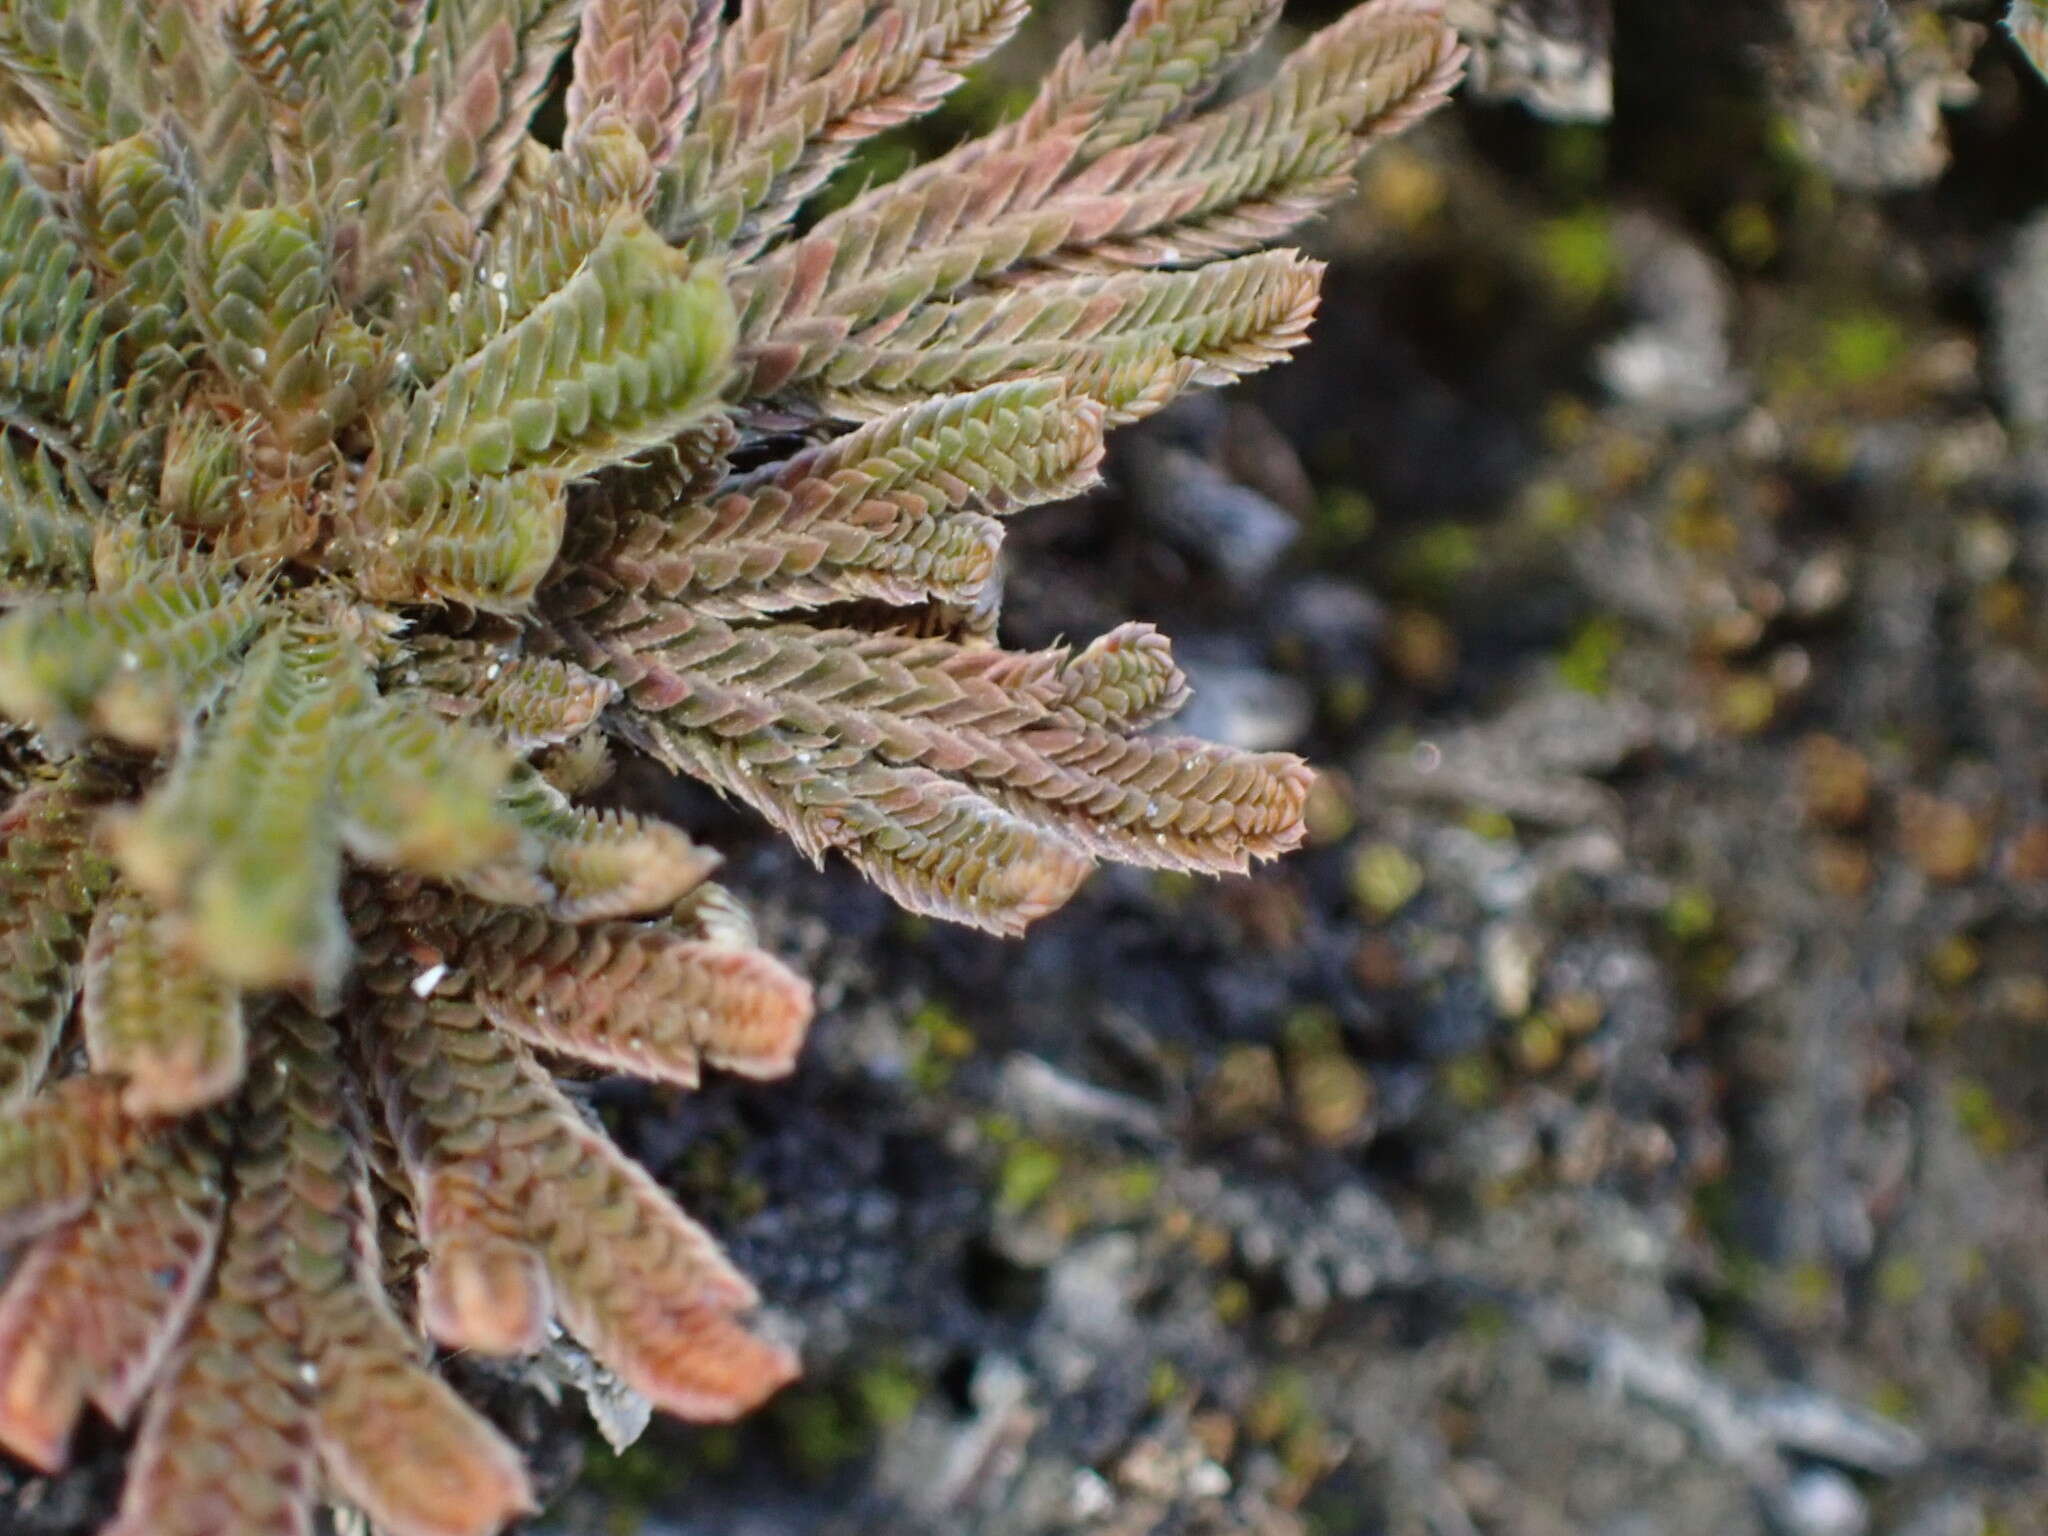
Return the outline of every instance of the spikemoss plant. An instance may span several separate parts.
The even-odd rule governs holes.
[[[1019,23],[1024,0],[743,0],[729,23],[713,0],[0,0],[0,1094],[0,1446],[56,1469],[85,1410],[139,1424],[118,1536],[251,1536],[306,1531],[322,1503],[352,1505],[398,1536],[493,1532],[532,1502],[517,1456],[433,1371],[428,1346],[518,1356],[566,1329],[627,1385],[681,1416],[730,1417],[791,1378],[794,1356],[745,1324],[755,1296],[705,1233],[565,1099],[549,1069],[566,1061],[689,1085],[704,1065],[761,1077],[787,1071],[811,1011],[807,986],[762,949],[684,831],[584,801],[620,750],[644,754],[752,805],[815,858],[836,850],[909,909],[1011,933],[1063,902],[1099,858],[1183,871],[1234,871],[1297,842],[1307,776],[1301,763],[1148,732],[1186,693],[1163,638],[1133,623],[1078,648],[1013,654],[993,643],[1002,518],[1090,483],[1107,427],[1276,360],[1304,337],[1319,268],[1268,243],[1343,191],[1358,152],[1440,101],[1462,57],[1433,0],[1371,0],[1222,107],[1204,101],[1275,20],[1276,0],[1140,0],[1114,38],[1065,53],[1024,116],[798,230],[793,218],[865,137],[929,109]],[[559,146],[528,132],[565,49],[573,54]]]

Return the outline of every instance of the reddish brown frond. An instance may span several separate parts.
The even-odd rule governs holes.
[[[56,1226],[81,1212],[104,1180],[162,1129],[160,1123],[138,1120],[121,1108],[122,1084],[110,1077],[81,1076],[64,1079],[0,1121],[0,1245]]]
[[[708,62],[722,7],[715,0],[587,0],[575,49],[575,68],[567,101],[567,123],[571,136],[607,112],[618,116],[640,139],[655,165],[665,162],[674,151],[683,124],[694,106],[697,85]]]
[[[555,1309],[567,1328],[625,1381],[667,1410],[691,1417],[726,1417],[748,1408],[791,1378],[795,1364],[786,1351],[752,1337],[728,1318],[754,1302],[752,1290],[701,1229],[682,1214],[652,1180],[585,1123],[502,1034],[484,1025],[474,1010],[442,1000],[419,1002],[401,992],[378,1008],[376,1051],[393,1132],[416,1188],[456,1179],[484,1206],[467,1224],[488,1226],[502,1249],[523,1242],[543,1259]],[[433,1230],[422,1225],[432,1267],[439,1262]]]
[[[530,913],[453,902],[420,927],[467,974],[473,1000],[493,1022],[531,1045],[613,1071],[695,1087],[701,1061],[748,1076],[773,1077],[790,1071],[812,1012],[811,988],[771,956],[750,945],[691,938],[671,927],[607,922],[571,926]]]
[[[87,1399],[114,1421],[124,1423],[156,1375],[209,1278],[224,1203],[218,1122],[198,1117],[142,1150],[109,1180],[104,1194],[77,1220],[42,1237],[21,1257],[0,1300],[0,1445],[47,1471],[62,1465],[71,1428]]]

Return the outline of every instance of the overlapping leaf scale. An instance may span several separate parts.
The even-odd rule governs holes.
[[[655,165],[668,161],[696,102],[697,87],[709,62],[723,7],[715,0],[586,0],[581,14],[566,108],[567,131],[572,139],[593,122],[611,115],[636,136]]]
[[[206,703],[231,672],[240,649],[264,620],[265,584],[240,580],[229,567],[180,561],[113,590],[25,603],[0,620],[0,712],[66,737],[90,727],[138,745],[166,744],[182,717]]]
[[[255,1089],[251,1111],[276,1116],[286,1125],[282,1145],[290,1202],[281,1213],[283,1265],[292,1295],[301,1375],[319,1386],[311,1408],[322,1463],[334,1488],[391,1536],[488,1536],[533,1504],[517,1455],[498,1433],[421,1364],[419,1348],[391,1309],[382,1289],[363,1127],[346,1078],[342,1038],[334,1027],[288,1004],[267,1019],[269,1085]]]
[[[733,1315],[754,1305],[754,1293],[702,1229],[688,1219],[647,1175],[587,1124],[503,1033],[484,1024],[475,1007],[450,999],[413,997],[402,972],[373,1013],[375,1063],[389,1126],[420,1200],[422,1235],[430,1256],[423,1283],[423,1319],[443,1342],[460,1348],[524,1347],[535,1317],[550,1311],[609,1368],[662,1409],[689,1418],[725,1418],[744,1411],[791,1377],[795,1364],[788,1352],[749,1333]]]
[[[406,919],[465,973],[471,998],[491,1021],[534,1047],[608,1070],[694,1087],[703,1063],[758,1079],[790,1071],[813,1009],[810,986],[746,937],[708,932],[698,935],[673,925],[614,922],[567,924],[534,912],[427,893]]]
[[[555,561],[563,538],[567,509],[564,475],[531,469],[521,474],[484,476],[442,489],[423,510],[401,513],[387,501],[351,531],[351,541],[342,557],[354,566],[358,588],[366,595],[390,603],[457,602],[495,614],[523,610]]]
[[[191,251],[192,190],[185,185],[156,134],[144,132],[102,147],[81,163],[74,177],[73,212],[93,258],[110,277],[109,299],[124,312],[124,341],[140,356],[154,348],[179,344],[187,338],[185,274]]]
[[[727,372],[733,325],[731,306],[716,275],[669,250],[637,217],[616,221],[571,281],[419,394],[385,425],[384,461],[344,529],[348,557],[362,568],[365,589],[390,601],[441,595],[508,610],[519,606],[551,562],[559,541],[561,483],[667,441],[708,409]]]
[[[400,78],[399,62],[424,7],[412,0],[240,0],[224,7],[221,24],[239,63],[263,94],[274,131],[288,152],[282,157],[287,175],[304,178],[292,191],[312,196],[338,229],[357,232],[368,222],[363,207],[383,192],[392,155],[392,129]],[[344,272],[345,286],[357,291],[373,282],[375,274]]]
[[[1102,409],[1091,399],[1071,397],[1059,377],[1045,376],[919,402],[742,480],[716,500],[612,520],[607,548],[578,547],[579,561],[633,591],[681,603],[696,611],[730,619],[863,597],[906,605],[928,597],[965,604],[974,603],[994,573],[1001,532],[989,517],[1076,494],[1095,480],[1102,450]]]
[[[268,1055],[270,1030],[257,1032],[267,1049],[235,1109],[232,1191],[212,1284],[148,1402],[125,1482],[117,1519],[104,1536],[310,1536],[319,1474],[313,1403],[318,1370],[311,1372],[298,1329],[309,1299],[294,1262],[304,1213],[292,1145],[296,1126],[285,1105],[293,1083]]]
[[[116,316],[95,293],[92,275],[65,220],[23,162],[10,152],[0,152],[0,419],[56,446],[101,447],[115,427],[98,415],[103,406],[119,397],[120,360],[116,343]],[[70,431],[62,440],[40,421]]]
[[[694,126],[664,171],[661,198],[663,234],[694,250],[747,258],[780,233],[803,200],[823,185],[865,138],[927,112],[958,86],[964,70],[1006,40],[1028,12],[1028,0],[906,0],[878,7],[865,0],[836,0],[825,5],[753,7],[774,16],[740,22],[745,52],[733,48]]]
[[[338,764],[336,785],[343,843],[364,862],[445,878],[457,876],[511,853],[522,841],[522,827],[500,802],[512,765],[513,755],[485,733],[442,717],[421,697],[401,694],[368,707],[353,721]]]
[[[42,5],[13,4],[0,11],[0,64],[60,131],[75,156],[148,126],[163,104],[150,9],[120,0],[52,0]]]
[[[1074,168],[1085,131],[1031,140],[979,159],[957,176],[912,177],[904,187],[884,186],[822,221],[811,233],[755,264],[737,280],[753,391],[772,393],[825,367],[853,330],[899,317],[926,301],[1021,267],[1090,268],[1193,264],[1265,245],[1339,194],[1361,149],[1437,105],[1455,80],[1463,55],[1439,19],[1410,0],[1378,0],[1359,8],[1297,49],[1270,84],[1228,105]]]
[[[299,983],[326,990],[338,981],[348,952],[336,893],[341,871],[341,831],[335,779],[353,720],[369,704],[371,683],[357,643],[328,616],[302,616],[274,627],[253,646],[237,678],[161,784],[117,829],[115,857],[135,886],[181,923],[183,937],[215,972],[249,988]]]
[[[1280,237],[1350,188],[1352,167],[1365,146],[1398,133],[1440,103],[1458,77],[1465,53],[1435,13],[1411,0],[1379,0],[1352,11],[1290,55],[1270,83],[1226,106],[1104,155],[1084,168],[1064,191],[1075,200],[1129,199],[1113,226],[1077,250],[1057,253],[1059,264],[1172,265],[1246,252]]]
[[[407,60],[411,72],[400,90],[395,141],[404,160],[395,194],[378,202],[378,221],[372,231],[381,265],[406,244],[413,221],[436,201],[446,201],[475,225],[482,224],[512,170],[529,120],[543,93],[556,58],[576,23],[575,0],[449,0],[424,8],[424,27]]]
[[[866,420],[929,394],[972,388],[1012,375],[1064,379],[1072,392],[1104,402],[1112,426],[1149,413],[1170,399],[1153,385],[1164,375],[1178,388],[1218,385],[1278,362],[1305,341],[1319,292],[1321,265],[1284,250],[1221,261],[1185,272],[1138,271],[1051,279],[945,304],[927,304],[870,339],[858,333],[842,346],[818,378],[818,399],[834,415]],[[1176,371],[1166,358],[1194,365]]]
[[[10,1244],[50,1229],[81,1214],[105,1180],[162,1131],[162,1123],[130,1117],[121,1106],[122,1085],[116,1079],[86,1075],[62,1079],[0,1118],[0,1244]]]
[[[60,592],[85,586],[91,577],[99,498],[89,482],[42,449],[23,455],[10,443],[0,439],[0,601],[14,601],[33,594]]]
[[[46,1471],[58,1471],[68,1460],[68,1442],[88,1400],[111,1421],[124,1425],[150,1386],[196,1304],[211,1273],[225,1201],[221,1162],[226,1123],[213,1115],[191,1118],[146,1146],[109,1178],[103,1192],[76,1220],[39,1238],[19,1258],[0,1297],[0,1447]]]
[[[209,228],[192,298],[213,355],[224,371],[252,388],[251,401],[274,422],[289,448],[305,452],[331,443],[336,430],[356,417],[380,370],[377,343],[338,307],[325,232],[309,209],[275,206],[233,212]]]
[[[123,777],[85,757],[76,757],[47,779],[30,785],[0,813],[0,1119],[36,1090],[45,1074],[77,990],[87,929],[94,904],[111,883],[112,870],[93,845],[94,823],[101,812],[129,789]]]
[[[523,832],[523,843],[509,856],[458,875],[452,883],[486,900],[539,907],[563,921],[580,922],[653,913],[682,898],[716,867],[720,857],[665,821],[617,810],[597,811],[574,805],[535,771],[522,767],[514,769],[500,805]]]
[[[94,1071],[123,1080],[123,1106],[131,1115],[180,1115],[224,1099],[241,1084],[247,1053],[240,991],[176,944],[168,923],[136,892],[119,886],[95,910],[86,946],[80,1013],[87,1053]]]
[[[572,740],[593,726],[617,693],[616,685],[560,658],[521,654],[487,641],[451,639],[416,646],[400,680],[423,693],[433,708],[447,717],[469,720],[518,755]]]
[[[1067,47],[1025,112],[1013,122],[973,139],[911,173],[899,184],[907,189],[920,181],[959,174],[980,159],[1037,141],[1068,141],[1076,164],[1140,140],[1199,106],[1230,70],[1266,37],[1281,12],[1280,0],[1136,0],[1113,36],[1091,47],[1077,41]]]
[[[940,640],[783,626],[738,629],[700,613],[630,601],[611,603],[568,631],[587,665],[608,670],[649,725],[653,746],[666,760],[757,806],[814,858],[835,847],[914,909],[1013,932],[1063,900],[1097,856],[1160,868],[1224,872],[1285,851],[1298,841],[1309,774],[1293,756],[1242,752],[1184,739],[1134,735],[1096,703],[1096,718],[1066,702],[1064,649],[1022,656]],[[1139,636],[1115,634],[1096,645],[1121,650]],[[1100,669],[1090,662],[1078,686],[1092,691]]]
[[[638,138],[626,127],[607,118],[573,137],[557,152],[529,141],[521,175],[509,186],[476,253],[452,282],[435,279],[408,308],[405,341],[407,368],[419,378],[431,382],[523,318],[566,285],[614,228],[644,207],[653,186],[653,168]]]

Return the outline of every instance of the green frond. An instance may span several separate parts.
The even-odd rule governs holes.
[[[132,883],[183,926],[185,939],[216,973],[250,988],[302,982],[323,990],[336,982],[348,951],[338,901],[342,841],[335,778],[353,726],[370,701],[369,674],[355,641],[329,618],[303,617],[273,627],[253,646],[237,678],[161,785],[116,829],[115,856]]]
[[[373,495],[367,514],[351,521],[334,551],[337,561],[354,567],[360,591],[385,603],[456,602],[489,612],[517,612],[525,608],[555,560],[564,534],[566,511],[565,477],[552,471],[530,470],[518,474],[475,478],[441,491],[425,508],[403,510],[392,499]]]
[[[430,285],[409,312],[405,343],[407,368],[419,379],[433,382],[565,287],[613,228],[642,210],[653,188],[653,169],[646,151],[632,131],[607,117],[573,138],[558,152],[529,143],[530,173],[514,179],[498,206],[476,258],[455,282]]]
[[[136,892],[118,887],[95,911],[85,953],[80,1014],[88,1057],[94,1070],[124,1081],[123,1106],[132,1116],[181,1115],[224,1099],[242,1082],[246,1052],[242,997],[238,989],[177,945],[168,923]]]
[[[1407,0],[1373,0],[1323,31],[1290,56],[1267,87],[1075,168],[1082,133],[1033,140],[978,158],[954,175],[915,176],[877,189],[820,222],[809,234],[754,264],[736,283],[747,347],[771,354],[757,369],[754,388],[769,392],[815,371],[852,330],[898,318],[925,302],[1021,267],[1181,266],[1253,249],[1282,235],[1340,193],[1361,150],[1437,105],[1454,82],[1464,54],[1436,14]]]
[[[499,801],[513,762],[511,753],[480,731],[443,719],[418,698],[403,695],[385,700],[356,717],[340,761],[337,785],[344,843],[359,860],[437,877],[457,876],[502,857],[518,846],[523,830]]]
[[[204,704],[227,677],[241,647],[264,619],[265,584],[241,580],[229,568],[180,562],[113,590],[26,603],[0,620],[0,712],[52,732],[74,735],[88,726],[137,745],[166,745],[182,719]]]
[[[606,544],[588,538],[576,552],[580,561],[630,591],[728,619],[861,597],[906,605],[929,597],[972,604],[994,574],[1000,531],[987,517],[1076,494],[1095,480],[1102,449],[1102,410],[1091,400],[1070,397],[1054,375],[913,403],[854,432],[744,479],[714,501],[614,519]]]
[[[503,187],[557,57],[575,26],[574,0],[452,0],[424,8],[424,25],[410,54],[411,74],[401,89],[397,111],[398,139],[407,163],[391,196],[379,200],[371,232],[378,255],[402,249],[412,222],[430,203],[443,199],[475,225],[483,223]]]
[[[291,448],[308,449],[329,441],[339,427],[355,418],[381,364],[377,343],[338,307],[326,236],[308,209],[269,207],[235,211],[208,229],[193,299],[210,347],[223,371],[255,390],[251,399],[273,419]]]
[[[135,352],[183,341],[186,329],[185,271],[191,259],[190,229],[192,190],[186,186],[156,134],[140,133],[100,148],[82,162],[75,178],[73,213],[94,260],[111,279],[110,297],[126,315],[126,340]]]
[[[94,821],[128,787],[120,775],[84,756],[73,759],[50,778],[31,784],[0,813],[0,1110],[11,1114],[40,1084],[52,1058],[78,986],[86,933],[94,904],[111,883],[112,869],[93,846]]]
[[[673,252],[637,219],[617,221],[570,282],[418,395],[385,428],[385,460],[379,481],[364,491],[372,526],[433,506],[478,479],[530,468],[580,476],[665,441],[707,410],[725,379],[733,340],[732,310],[716,273]]]
[[[709,874],[720,862],[719,855],[692,842],[681,830],[665,822],[620,811],[595,812],[573,805],[534,771],[515,768],[501,804],[526,835],[515,855],[462,874],[454,883],[487,900],[538,906],[566,922],[649,914],[675,902]]]
[[[1092,48],[1071,44],[1019,121],[971,143],[983,154],[1010,150],[1023,142],[1080,135],[1075,154],[1085,160],[1144,139],[1198,107],[1234,65],[1248,55],[1268,34],[1281,13],[1280,0],[1137,0],[1114,36]]]
[[[86,586],[91,577],[100,497],[88,481],[43,450],[24,455],[0,437],[0,601],[11,601],[38,592],[61,592]]]
[[[1036,904],[1097,857],[1162,868],[1225,873],[1288,850],[1299,840],[1309,775],[1297,758],[1132,734],[1111,719],[1091,719],[1061,696],[1062,649],[1025,657],[944,641],[783,626],[735,629],[703,615],[676,613],[654,645],[633,629],[594,643],[590,659],[620,682],[631,705],[658,726],[658,743],[671,762],[760,807],[814,857],[834,846],[921,909],[1009,931],[1049,908]],[[1034,860],[1042,879],[1027,880],[1014,906],[1004,904],[1003,870],[983,867],[991,846],[1007,858]],[[968,843],[981,850],[965,865],[950,861]],[[909,871],[891,871],[905,849],[914,851]],[[1017,822],[1049,835],[1022,839]]]

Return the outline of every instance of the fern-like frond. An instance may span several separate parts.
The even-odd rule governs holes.
[[[576,806],[535,772],[514,772],[503,800],[505,811],[523,829],[524,842],[514,855],[462,875],[455,883],[487,900],[536,905],[569,923],[648,914],[674,903],[707,876],[719,863],[719,855],[692,842],[681,830],[664,822],[620,811],[596,812]]]
[[[989,517],[1076,494],[1094,480],[1102,449],[1102,411],[1091,399],[1070,397],[1055,375],[920,402],[743,480],[713,501],[585,525],[578,562],[636,594],[684,604],[693,610],[731,619],[864,596],[903,605],[928,598],[973,603],[994,573],[1000,531]]]
[[[246,1053],[242,998],[237,988],[177,945],[169,925],[136,892],[118,888],[96,909],[87,942],[80,1013],[87,1052],[94,1070],[124,1081],[123,1106],[132,1116],[181,1115],[228,1097],[243,1080]]]
[[[487,731],[511,751],[522,754],[567,742],[589,730],[618,692],[615,685],[564,659],[518,655],[482,641],[457,640],[422,649],[403,679],[424,692],[434,708],[450,718],[463,718]]]
[[[864,420],[934,393],[970,388],[1007,376],[1065,378],[1074,394],[1092,396],[1110,408],[1112,426],[1165,404],[1157,390],[1129,391],[1132,366],[1159,368],[1162,356],[1195,365],[1173,374],[1178,387],[1219,385],[1277,362],[1305,341],[1318,296],[1321,265],[1282,250],[1218,262],[1183,272],[1131,272],[1052,279],[950,303],[926,305],[869,341],[859,333],[838,347],[819,377],[819,399],[834,414]]]
[[[168,566],[114,590],[24,604],[0,620],[0,712],[67,737],[89,727],[137,745],[167,745],[181,718],[205,704],[230,672],[241,647],[263,621],[264,588],[215,566]]]
[[[530,468],[565,476],[582,475],[665,441],[704,412],[725,377],[732,344],[732,310],[714,273],[686,262],[636,220],[617,223],[569,283],[413,399],[386,427],[386,451],[379,480],[364,490],[363,543],[375,548],[379,530],[436,507],[481,479]]]
[[[78,987],[86,932],[94,905],[111,883],[112,870],[93,844],[93,821],[128,787],[119,774],[80,756],[50,779],[27,788],[0,816],[0,1110],[11,1113],[41,1084]]]
[[[757,263],[738,283],[744,343],[758,355],[754,387],[764,391],[786,387],[816,371],[854,329],[895,319],[924,302],[1023,266],[1084,269],[1123,265],[1168,266],[1209,260],[1264,245],[1315,212],[1348,185],[1348,169],[1367,143],[1400,129],[1439,102],[1455,80],[1464,55],[1438,18],[1413,0],[1372,0],[1303,45],[1267,86],[1237,101],[1074,167],[1084,133],[1023,141],[1015,148],[985,155],[957,176],[912,177],[903,188],[885,185],[822,221],[810,234]]]
[[[223,1124],[214,1117],[195,1117],[137,1152],[108,1179],[104,1192],[77,1219],[37,1240],[20,1259],[0,1297],[0,1446],[47,1472],[65,1465],[71,1434],[88,1400],[114,1422],[124,1424],[156,1376],[209,1280],[225,1200],[221,1163]]]
[[[115,855],[131,882],[184,927],[184,938],[214,971],[247,987],[301,983],[331,987],[347,955],[338,899],[342,839],[335,776],[355,719],[369,706],[370,680],[357,644],[328,617],[304,617],[274,627],[253,647],[240,675],[163,782],[118,829]]]
[[[715,0],[587,0],[581,15],[572,82],[565,106],[570,141],[590,126],[611,117],[633,132],[654,164],[665,163],[673,153],[683,125],[695,107],[697,87],[710,58],[722,8]]]
[[[756,253],[866,138],[928,111],[960,84],[961,72],[1010,37],[1027,12],[1024,0],[908,0],[878,9],[862,0],[795,6],[767,2],[748,6],[734,32],[745,48],[728,48],[713,93],[664,172],[660,206],[663,234],[692,250],[743,259]]]
[[[439,1326],[444,1343],[477,1347],[503,1334],[505,1252],[524,1249],[541,1259],[546,1296],[567,1326],[624,1381],[668,1411],[690,1418],[725,1418],[742,1411],[793,1373],[787,1353],[749,1334],[731,1315],[753,1304],[753,1291],[708,1238],[650,1179],[589,1127],[499,1032],[485,1027],[475,1010],[446,1000],[418,1001],[402,989],[378,1011],[378,1062],[394,1137],[418,1190],[460,1190],[480,1206],[454,1225],[457,1274],[443,1273],[433,1194],[424,1201],[422,1236],[430,1255],[423,1309]],[[494,1261],[490,1273],[471,1272],[485,1255]],[[478,1247],[467,1240],[479,1228],[488,1240]],[[515,1313],[539,1298],[515,1298]],[[605,1212],[601,1234],[591,1218]]]
[[[499,802],[513,763],[511,754],[481,732],[440,717],[421,699],[399,696],[365,711],[354,720],[336,772],[343,841],[364,862],[444,878],[458,876],[506,855],[519,844],[523,829]]]
[[[534,913],[459,901],[429,908],[418,929],[464,971],[474,1000],[491,1021],[534,1047],[610,1070],[687,1086],[697,1085],[701,1062],[750,1077],[774,1077],[790,1071],[813,1009],[810,986],[750,942],[689,936],[670,926],[611,922],[565,924]]]

